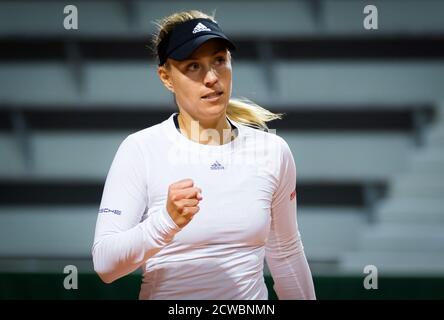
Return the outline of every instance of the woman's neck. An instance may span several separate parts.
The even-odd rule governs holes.
[[[179,113],[178,118],[179,129],[181,133],[191,140],[195,142],[207,145],[219,145],[228,143],[235,138],[231,123],[228,120],[224,113],[224,116],[215,121],[210,121],[204,122],[196,120],[184,112],[183,111]]]

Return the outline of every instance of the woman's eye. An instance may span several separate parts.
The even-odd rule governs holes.
[[[192,64],[188,65],[187,69],[191,71],[197,70],[199,66],[197,63],[190,63]]]
[[[221,64],[225,62],[226,61],[225,57],[218,57],[217,59],[216,57],[216,62],[219,64]]]

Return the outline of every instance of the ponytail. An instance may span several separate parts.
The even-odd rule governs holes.
[[[278,119],[282,119],[283,113],[274,113],[262,107],[247,99],[243,98],[241,99],[230,99],[228,104],[227,111],[227,116],[234,121],[248,126],[252,126],[261,129],[268,129],[266,122]]]

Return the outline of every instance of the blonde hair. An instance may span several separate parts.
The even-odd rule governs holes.
[[[228,103],[227,110],[226,112],[228,117],[233,120],[242,124],[258,128],[259,129],[268,129],[266,122],[278,119],[282,119],[283,113],[274,113],[264,108],[245,98],[239,99],[231,98]],[[197,10],[191,10],[172,14],[155,22],[157,30],[153,37],[152,44],[153,54],[158,58],[157,50],[158,46],[163,39],[166,38],[176,25],[194,19],[200,18],[209,19],[216,23],[215,14],[209,15]]]

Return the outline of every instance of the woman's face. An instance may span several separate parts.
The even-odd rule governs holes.
[[[232,78],[231,57],[223,41],[215,39],[206,42],[195,51],[189,59],[182,61],[168,59],[169,67],[160,66],[158,72],[162,81],[167,88],[175,94],[176,101],[180,109],[184,110],[195,119],[202,119],[215,120],[224,115],[231,95]]]

